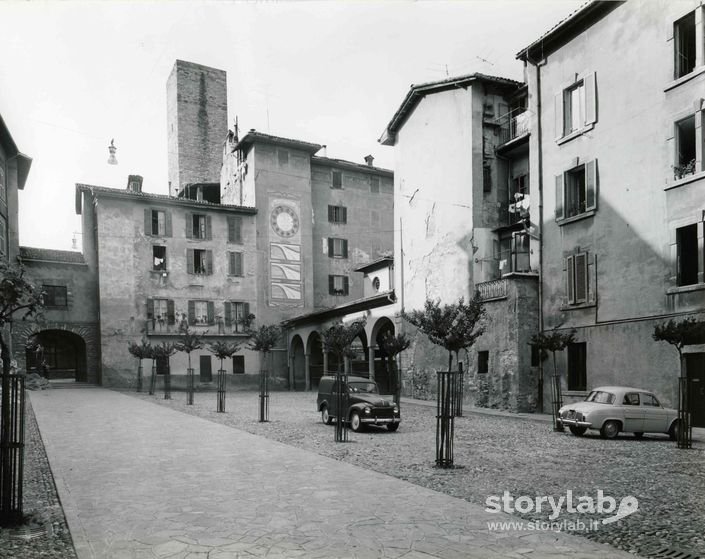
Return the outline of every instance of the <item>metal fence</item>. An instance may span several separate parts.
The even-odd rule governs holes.
[[[692,429],[689,388],[688,383],[688,378],[682,375],[679,379],[679,387],[677,441],[677,448],[688,449],[692,448]]]
[[[449,468],[453,467],[454,420],[457,410],[458,383],[460,375],[457,371],[437,371],[437,404],[436,453],[436,465],[442,468]]]
[[[7,393],[2,395],[4,413],[0,425],[0,499],[0,518],[4,523],[22,520],[22,500],[24,460],[25,405],[24,376],[10,374],[9,378],[3,379],[3,387],[7,389]]]

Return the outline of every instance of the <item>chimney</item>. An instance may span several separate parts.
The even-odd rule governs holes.
[[[142,192],[143,177],[139,175],[128,175],[128,183],[127,190],[140,193]]]
[[[367,165],[371,167],[372,167],[374,162],[374,158],[371,154],[366,156],[365,155],[364,159]]]
[[[321,155],[323,157],[327,157],[327,145],[323,144],[320,149]]]

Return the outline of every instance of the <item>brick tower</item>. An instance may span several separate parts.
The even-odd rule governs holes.
[[[227,120],[227,96],[225,71],[177,59],[167,82],[168,166],[169,164],[170,195],[180,192],[186,184],[211,182],[215,183],[219,182],[222,162],[222,146],[228,133]]]

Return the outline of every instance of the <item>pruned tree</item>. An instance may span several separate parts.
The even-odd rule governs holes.
[[[401,381],[396,361],[396,356],[409,347],[411,342],[410,338],[406,334],[402,333],[395,335],[388,331],[383,335],[379,341],[380,348],[383,354],[387,358],[388,369],[393,380],[393,389],[394,401],[399,407],[400,403]]]
[[[143,338],[139,344],[133,341],[128,342],[128,350],[131,355],[136,358],[138,367],[137,372],[137,390],[139,393],[142,389],[143,372],[142,361],[144,359],[150,358],[152,349],[150,344]]]
[[[568,332],[564,332],[558,331],[558,327],[556,327],[548,332],[540,332],[532,337],[530,341],[530,345],[534,346],[541,352],[551,352],[553,359],[553,368],[554,372],[553,376],[552,389],[553,398],[552,405],[552,415],[554,431],[563,431],[563,427],[560,420],[558,411],[562,405],[562,394],[560,376],[557,369],[556,358],[556,352],[562,351],[570,344],[574,342],[576,331],[572,330]]]
[[[225,372],[223,368],[223,361],[232,357],[239,349],[241,344],[237,343],[230,343],[223,341],[216,341],[208,345],[208,349],[212,353],[220,360],[220,367],[218,373],[217,402],[217,412],[221,413],[225,412],[226,379]]]
[[[281,327],[276,325],[263,325],[255,329],[248,329],[247,333],[251,337],[247,347],[252,350],[260,353],[261,364],[260,371],[260,391],[259,422],[268,422],[269,400],[269,368],[268,364],[269,358],[269,354],[276,345],[282,333]]]
[[[170,366],[170,359],[177,351],[173,343],[163,342],[159,345],[153,346],[153,353],[152,357],[156,360],[161,358],[165,360],[166,368],[164,375],[164,399],[171,399],[171,389]]]
[[[15,411],[24,408],[24,391],[18,391],[20,402],[11,399],[11,368],[12,356],[9,349],[10,345],[9,340],[5,340],[6,326],[11,326],[16,320],[41,319],[43,306],[41,289],[26,277],[25,270],[21,263],[11,264],[0,258],[0,358],[2,362],[2,393],[0,404],[0,525],[12,525],[22,522],[22,469],[12,466],[23,461],[24,446],[17,447],[18,440],[24,440],[24,434],[15,432],[12,420]]]
[[[188,358],[187,381],[187,405],[193,405],[194,389],[194,371],[191,365],[191,353],[200,349],[203,347],[203,336],[191,331],[187,325],[180,329],[180,335],[175,344],[175,349],[180,352],[185,352]]]

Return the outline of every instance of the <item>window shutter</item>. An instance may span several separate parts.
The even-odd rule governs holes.
[[[71,282],[66,285],[66,305],[67,309],[71,309],[73,305],[73,283]]]
[[[334,253],[334,242],[333,238],[328,238],[328,255],[329,257],[333,257]]]
[[[235,218],[231,216],[228,216],[227,220],[228,230],[228,242],[230,243],[234,243],[235,241]]]
[[[215,323],[214,306],[214,302],[212,301],[208,301],[207,304],[207,316],[208,324],[212,325],[213,324]]]
[[[666,37],[666,41],[669,41],[674,39],[674,22],[670,20],[667,24]]]
[[[235,275],[234,270],[235,272],[235,253],[233,252],[229,252],[227,253],[228,257],[228,274],[229,276],[233,276]]]
[[[346,297],[349,293],[349,279],[346,275],[343,279],[343,287],[344,295],[346,295]]]
[[[231,326],[232,322],[232,303],[228,301],[227,300],[224,304],[224,322],[226,326]]]
[[[165,236],[170,237],[172,236],[172,221],[171,212],[165,211]]]
[[[348,241],[344,239],[343,241],[342,239],[342,246],[343,258],[348,258]]]
[[[147,302],[147,319],[151,319],[150,320],[154,318],[154,300],[152,299],[148,299]]]
[[[193,238],[193,218],[191,213],[187,212],[185,215],[186,228],[185,232],[186,234],[186,238]]]
[[[555,176],[555,198],[556,196],[555,205],[555,219],[559,220],[564,218],[564,206],[563,202],[564,192],[564,174],[560,174]]]
[[[563,121],[563,92],[562,89],[559,93],[555,94],[554,98],[555,116],[555,139],[557,140],[563,137],[564,124]]]
[[[586,252],[581,254],[575,255],[574,259],[575,265],[575,303],[583,303],[587,301],[587,292],[588,288],[587,279],[587,256]]]
[[[328,221],[330,222],[334,222],[334,206],[328,205]]]
[[[334,281],[334,277],[333,275],[329,275],[328,277],[329,281],[329,294],[332,295],[335,293]]]
[[[174,301],[172,300],[167,300],[167,308],[168,324],[170,325],[174,325],[175,323],[175,314]]]
[[[212,240],[212,216],[208,215],[207,217],[206,215],[206,239],[208,240]]]
[[[586,196],[586,211],[591,210],[595,210],[597,205],[597,179],[596,170],[597,160],[590,160],[585,165],[585,174]]]
[[[597,120],[597,110],[596,87],[596,74],[593,72],[586,75],[583,80],[585,91],[584,99],[585,105],[585,125],[594,124]]]
[[[195,302],[190,300],[188,302],[188,320],[189,324],[194,324],[196,320],[195,311]]]
[[[144,211],[144,233],[147,237],[152,235],[152,213],[151,209],[147,208]]]
[[[187,249],[187,273],[190,274],[194,274],[195,272],[194,257],[194,249]]]
[[[211,250],[207,250],[206,253],[206,275],[212,275],[213,273],[213,251]]]
[[[239,276],[244,276],[244,258],[243,253],[236,253],[236,275]]]
[[[341,208],[342,212],[342,223],[346,224],[347,222],[347,210],[346,206]]]
[[[574,282],[574,256],[570,256],[566,258],[566,273],[567,283],[566,288],[568,303],[573,304],[575,303]]]

